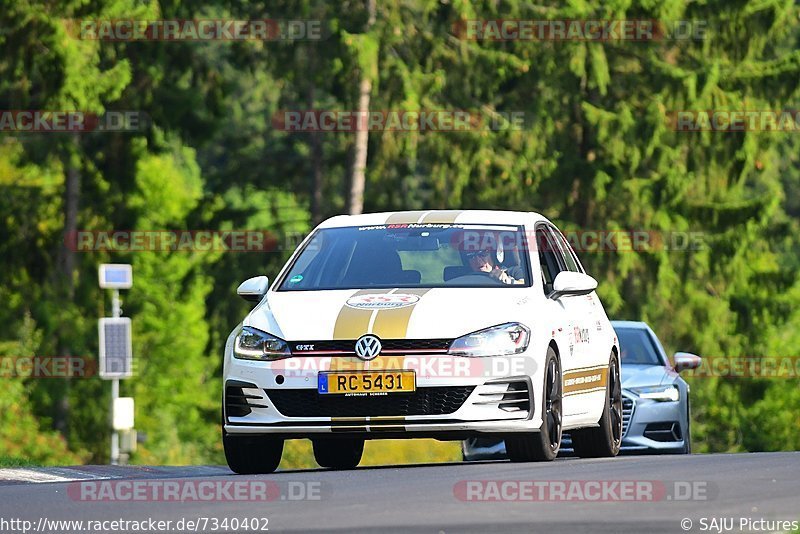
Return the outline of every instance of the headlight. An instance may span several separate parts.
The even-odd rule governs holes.
[[[482,330],[460,337],[453,341],[448,352],[450,355],[470,357],[501,356],[522,353],[527,349],[530,339],[530,330],[525,326],[519,323],[508,323]]]
[[[670,385],[666,386],[654,386],[635,388],[631,390],[641,398],[659,401],[678,401],[680,398],[680,391],[676,385]]]
[[[271,361],[291,357],[291,353],[287,344],[285,341],[269,334],[253,328],[245,326],[236,337],[234,347],[234,356],[239,359],[267,361]]]

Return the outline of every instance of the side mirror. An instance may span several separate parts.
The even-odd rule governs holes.
[[[553,290],[548,297],[552,299],[557,299],[563,296],[572,296],[587,295],[596,289],[598,284],[596,280],[590,276],[582,273],[567,271],[560,271],[553,282]]]
[[[259,302],[267,292],[269,285],[268,277],[264,276],[258,276],[248,279],[240,284],[237,289],[237,294],[244,299],[248,301]]]
[[[681,371],[695,369],[701,366],[702,361],[701,357],[691,353],[683,352],[676,352],[673,357],[674,361],[674,368],[676,372],[680,373]]]

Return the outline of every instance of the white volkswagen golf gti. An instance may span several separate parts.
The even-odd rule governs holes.
[[[597,282],[587,274],[564,236],[543,216],[533,213],[490,211],[425,211],[336,216],[320,224],[297,249],[271,286],[263,275],[241,283],[238,295],[258,303],[226,340],[223,375],[223,442],[228,465],[236,473],[268,473],[278,468],[285,439],[311,438],[316,462],[327,468],[352,468],[359,464],[366,439],[425,437],[451,441],[480,436],[504,439],[512,461],[554,460],[558,452],[562,431],[570,430],[576,454],[590,457],[615,456],[620,449],[622,404],[618,341],[595,290]]]

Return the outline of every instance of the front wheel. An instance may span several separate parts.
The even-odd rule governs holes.
[[[312,440],[313,450],[315,459],[321,467],[335,469],[351,469],[356,467],[360,462],[363,454],[364,444],[364,439],[349,439],[342,438],[338,439],[318,439]]]
[[[283,439],[273,438],[268,436],[252,435],[234,436],[223,431],[223,443],[225,455],[229,468],[237,474],[266,474],[274,472],[280,463],[284,443]]]
[[[506,448],[509,458],[514,462],[551,461],[556,458],[560,447],[562,431],[562,374],[559,360],[553,348],[549,346],[545,362],[545,377],[542,392],[542,423],[539,432],[516,435],[506,438]]]
[[[604,407],[598,427],[576,430],[572,432],[572,441],[575,454],[581,457],[597,458],[602,457],[614,457],[619,453],[622,437],[622,393],[619,361],[616,354],[612,352],[609,365]]]

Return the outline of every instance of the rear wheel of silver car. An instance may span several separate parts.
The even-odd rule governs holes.
[[[612,457],[618,455],[622,439],[622,393],[619,361],[616,354],[612,352],[609,365],[604,408],[597,428],[592,428],[576,430],[571,433],[573,446],[575,454],[582,457]]]
[[[549,346],[545,363],[545,375],[542,393],[542,423],[539,432],[522,434],[506,438],[506,448],[509,458],[515,462],[550,461],[556,458],[560,447],[562,431],[562,391],[563,386],[560,362],[553,348]]]
[[[364,444],[364,439],[351,439],[342,438],[338,439],[318,439],[312,440],[314,456],[316,461],[321,467],[335,469],[351,469],[356,467],[360,462],[363,454]]]
[[[284,440],[265,436],[237,436],[226,433],[223,429],[223,443],[225,455],[229,468],[237,474],[266,474],[274,472],[280,463],[284,444]]]

